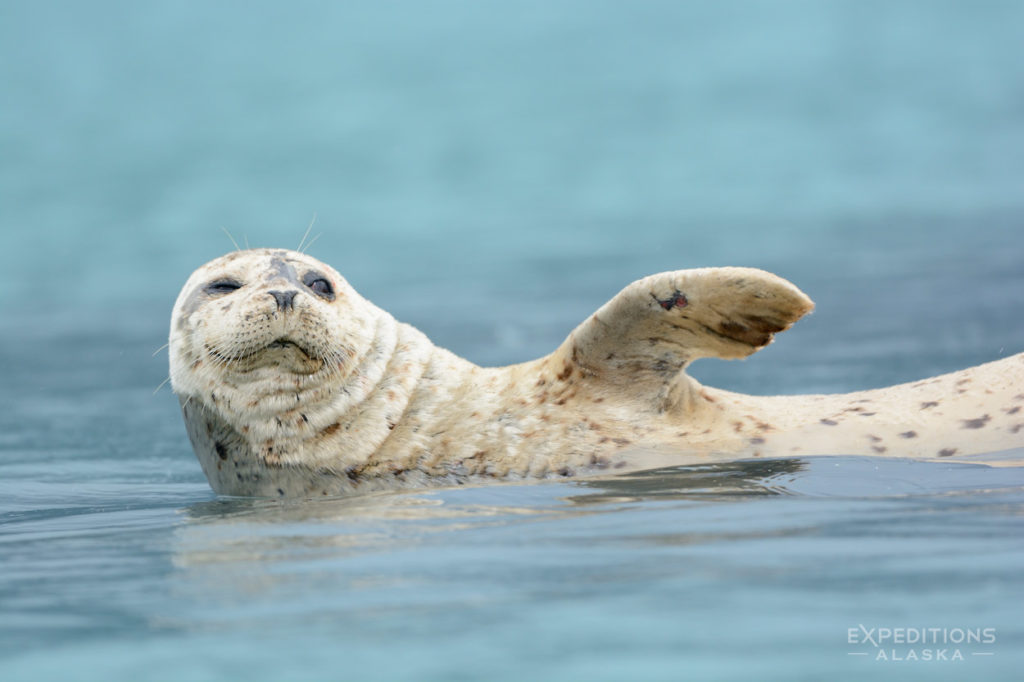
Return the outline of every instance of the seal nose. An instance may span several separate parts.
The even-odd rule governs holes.
[[[294,290],[282,292],[280,291],[272,290],[267,293],[274,298],[277,304],[278,309],[282,311],[290,310],[294,308],[294,299],[298,292],[299,291]]]

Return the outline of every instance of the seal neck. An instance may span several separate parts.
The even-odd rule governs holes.
[[[305,395],[296,394],[290,404],[282,405],[269,419],[264,415],[242,428],[250,434],[250,445],[255,454],[269,465],[291,465],[342,472],[351,467],[362,467],[378,451],[408,407],[416,386],[429,361],[433,347],[423,334],[406,325],[397,323],[390,315],[382,311],[377,317],[372,339],[352,369],[347,373],[329,377],[315,390]]]

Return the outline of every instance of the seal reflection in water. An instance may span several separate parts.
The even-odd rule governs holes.
[[[811,300],[792,284],[768,272],[745,268],[711,268],[662,273],[632,283],[574,330],[556,351],[538,360],[503,368],[481,368],[431,343],[425,335],[365,300],[332,268],[304,254],[286,250],[260,249],[230,253],[199,268],[187,281],[174,307],[170,335],[170,372],[192,445],[215,492],[234,495],[304,496],[497,480],[570,477],[745,457],[856,454],[942,459],[1024,446],[1024,354],[925,381],[844,395],[755,397],[704,387],[684,372],[689,363],[701,357],[745,358],[813,309]]]

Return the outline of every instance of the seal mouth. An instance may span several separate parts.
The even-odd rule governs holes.
[[[282,338],[272,342],[262,350],[264,351],[269,350],[294,348],[298,350],[308,357],[310,355],[308,351],[290,339]],[[258,353],[263,351],[256,351],[252,354]]]
[[[274,372],[287,373],[306,376],[312,375],[324,368],[325,360],[298,343],[288,338],[279,338],[264,346],[254,349],[246,349],[242,352],[232,354],[213,348],[208,348],[210,355],[217,359],[223,370],[244,375],[260,370],[269,370]]]
[[[303,360],[310,361],[319,360],[317,356],[307,348],[287,337],[282,337],[272,341],[264,346],[244,350],[240,352],[225,352],[221,349],[207,346],[207,351],[216,358],[227,363],[243,363],[247,360],[258,360],[262,356],[296,355]]]

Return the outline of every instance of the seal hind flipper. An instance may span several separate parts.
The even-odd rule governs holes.
[[[634,385],[647,396],[655,387],[663,402],[673,392],[670,385],[692,360],[704,357],[744,358],[771,343],[774,334],[785,330],[814,308],[812,301],[791,283],[773,274],[753,268],[723,267],[666,272],[646,277],[629,285],[574,330],[552,359],[561,360],[568,366],[577,365],[582,373],[617,385]]]

